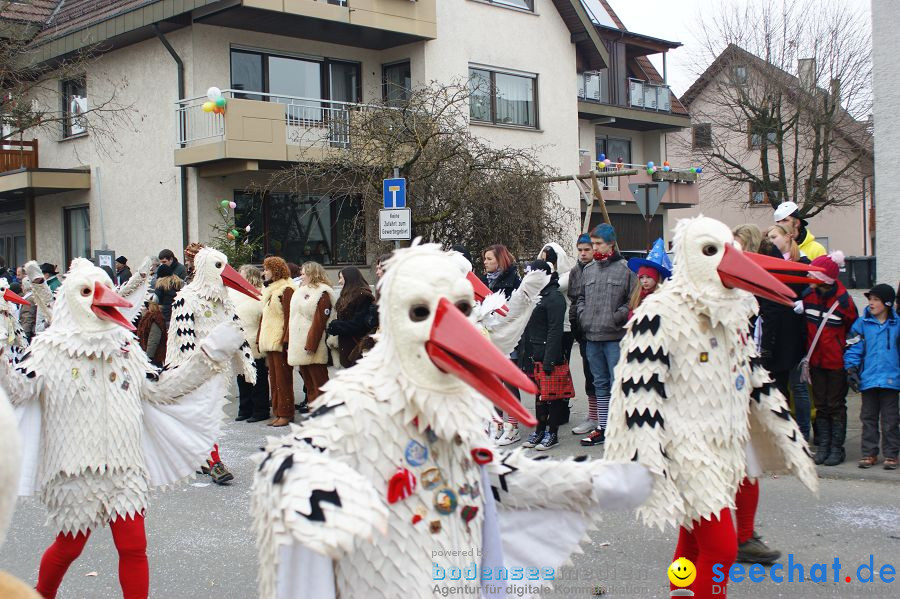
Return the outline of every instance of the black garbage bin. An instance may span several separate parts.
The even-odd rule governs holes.
[[[876,261],[874,256],[852,256],[845,258],[846,282],[842,276],[842,280],[846,287],[856,289],[869,289],[875,285],[876,281],[876,272],[875,274]]]

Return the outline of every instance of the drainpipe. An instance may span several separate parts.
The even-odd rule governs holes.
[[[157,24],[153,24],[153,28],[158,38],[172,57],[175,62],[177,67],[178,89],[178,100],[186,99],[185,82],[185,73],[183,61],[164,35]],[[180,170],[181,219],[182,223],[182,247],[186,247],[189,243],[188,220],[188,200],[187,167],[181,165]]]

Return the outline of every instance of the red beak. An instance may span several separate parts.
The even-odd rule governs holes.
[[[474,292],[475,298],[478,302],[483,302],[485,298],[494,293],[471,271],[469,271],[466,276],[467,280],[471,283]],[[505,304],[496,311],[502,316],[506,316],[508,313],[508,309]]]
[[[811,277],[801,276],[790,274],[791,272],[800,273],[806,273],[815,271],[824,272],[823,268],[782,259],[770,256],[754,253],[746,252],[744,255],[767,271],[780,281],[784,283],[799,283],[803,284],[816,283],[820,281]]]
[[[8,302],[16,303],[22,305],[29,305],[29,302],[14,292],[9,289],[6,289],[3,296],[3,299]]]
[[[758,296],[789,306],[793,306],[794,292],[752,260],[740,250],[727,243],[724,247],[724,254],[717,270],[722,283],[725,287],[742,289]]]
[[[222,279],[225,286],[236,290],[249,296],[254,299],[259,300],[261,296],[260,292],[254,287],[230,265],[226,264],[225,268],[221,274]]]
[[[528,426],[535,426],[537,421],[508,390],[502,382],[508,383],[529,393],[536,393],[537,389],[529,378],[487,340],[449,300],[442,298],[438,303],[429,341],[425,344],[428,355],[436,366],[443,371],[456,376],[485,396],[499,408]]]
[[[94,314],[99,318],[103,320],[107,320],[124,327],[133,332],[136,328],[115,308],[120,307],[130,308],[132,304],[117,294],[110,288],[104,285],[99,282],[95,282],[93,298],[91,308]]]

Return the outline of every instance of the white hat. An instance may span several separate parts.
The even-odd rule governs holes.
[[[799,217],[799,208],[796,203],[789,201],[785,201],[778,205],[773,214],[774,221],[777,222],[789,216],[794,216],[798,218],[805,227],[807,225],[807,221]]]

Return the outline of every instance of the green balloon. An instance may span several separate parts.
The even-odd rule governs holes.
[[[233,229],[231,232],[235,237],[239,237],[240,233],[237,229]]]
[[[696,167],[691,167],[690,170],[691,173],[695,173],[697,172]]]
[[[216,106],[221,108],[226,106],[226,100],[224,97],[220,96],[215,101]]]
[[[224,208],[227,208],[229,205],[229,201],[224,199],[220,201],[220,206]]]

